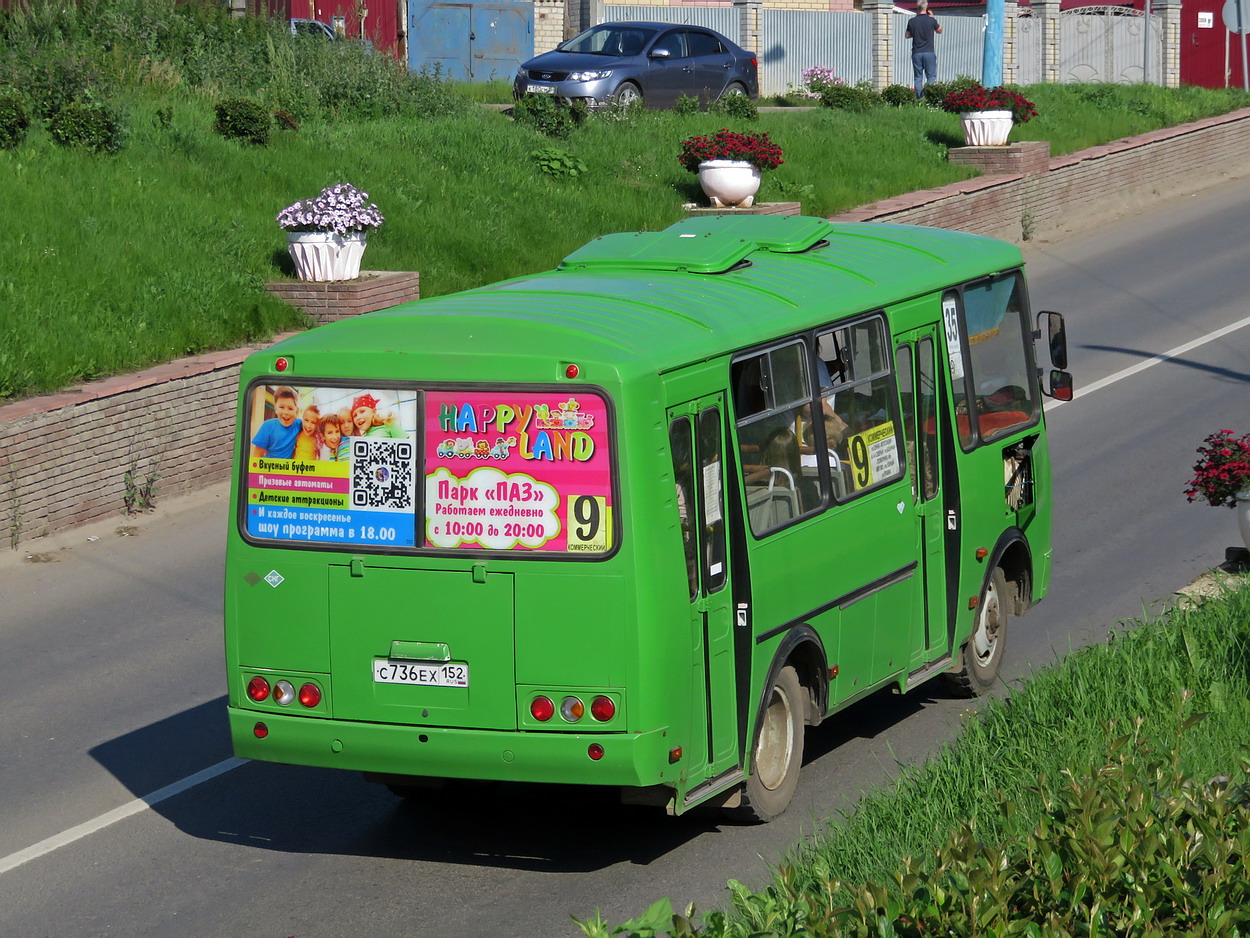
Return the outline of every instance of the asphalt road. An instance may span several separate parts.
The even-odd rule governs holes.
[[[126,532],[121,521],[71,532],[39,547],[35,563],[18,551],[0,560],[0,933],[26,936],[177,935],[335,936],[363,932],[383,936],[575,935],[570,914],[626,919],[663,894],[703,908],[726,902],[726,878],[761,884],[788,845],[893,773],[898,762],[919,759],[956,734],[963,702],[932,693],[875,696],[807,734],[808,759],[792,809],[774,824],[756,827],[723,826],[714,812],[672,819],[655,809],[619,806],[603,792],[506,784],[473,804],[418,810],[349,773],[252,763],[233,766],[225,727],[220,617],[226,491],[219,487],[169,502]],[[1250,310],[1245,218],[1250,217],[1250,178],[1161,204],[1093,231],[1027,247],[1033,303],[1067,315],[1078,398],[1048,412],[1056,473],[1056,562],[1052,594],[1010,631],[1008,675],[1021,676],[1071,647],[1101,640],[1117,621],[1157,607],[1177,589],[1220,562],[1239,538],[1232,513],[1186,503],[1182,492],[1198,443],[1215,428],[1250,430]],[[135,800],[212,766],[223,774],[148,806]],[[1220,338],[1183,348],[1245,318],[1248,322]]]

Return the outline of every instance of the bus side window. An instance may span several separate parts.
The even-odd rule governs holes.
[[[747,511],[753,533],[759,536],[818,509],[822,503],[822,470],[812,453],[813,389],[809,373],[807,346],[801,341],[794,341],[734,363],[731,372],[741,469],[747,500]]]
[[[821,405],[827,446],[841,468],[833,476],[835,496],[841,501],[857,492],[898,478],[903,472],[903,429],[897,415],[898,397],[883,318],[877,315],[816,335],[817,361],[828,369],[828,386],[821,387]],[[849,472],[849,485],[839,488],[839,471],[844,481]]]
[[[689,595],[693,598],[697,593],[698,572],[697,567],[698,540],[695,534],[693,514],[696,510],[694,481],[692,433],[689,419],[682,417],[671,422],[669,431],[670,445],[676,489],[675,495],[689,584]]]

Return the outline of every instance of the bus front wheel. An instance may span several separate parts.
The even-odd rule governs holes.
[[[787,666],[782,668],[772,686],[762,715],[750,766],[750,773],[744,784],[740,805],[725,812],[734,820],[762,822],[770,820],[786,810],[795,792],[802,760],[805,717],[805,692],[793,667]]]
[[[1008,583],[1001,568],[995,568],[980,599],[973,633],[960,651],[959,668],[946,674],[947,684],[955,693],[970,697],[982,696],[990,691],[996,681],[1004,653],[1009,615],[1009,600]]]

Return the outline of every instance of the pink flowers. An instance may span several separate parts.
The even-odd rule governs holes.
[[[690,172],[698,172],[699,163],[712,160],[729,160],[749,162],[761,170],[773,169],[782,164],[783,150],[770,140],[767,133],[751,134],[736,133],[723,128],[711,136],[693,136],[682,142],[679,157],[681,164]]]
[[[1250,491],[1250,433],[1236,438],[1231,430],[1223,429],[1207,437],[1197,451],[1199,458],[1194,467],[1194,475],[1185,490],[1188,502],[1203,500],[1216,507],[1235,507],[1237,493]]]
[[[276,217],[278,225],[284,230],[296,232],[330,232],[341,235],[351,232],[359,232],[380,226],[385,219],[375,203],[367,203],[368,194],[347,183],[340,183],[326,188],[316,197],[299,201],[283,209]]]
[[[1037,116],[1035,105],[1018,92],[1004,87],[987,88],[978,84],[973,86],[952,91],[943,98],[941,106],[943,110],[955,113],[992,110],[1008,110],[1012,112],[1015,123],[1024,123]]]

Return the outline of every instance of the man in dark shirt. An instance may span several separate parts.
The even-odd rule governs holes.
[[[936,80],[937,74],[937,61],[934,38],[936,33],[942,33],[942,27],[928,10],[928,0],[918,0],[916,14],[907,22],[906,37],[912,39],[912,61],[914,73],[914,86],[917,100],[921,100],[925,85]]]

